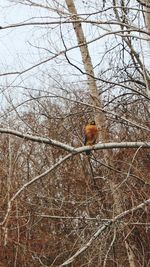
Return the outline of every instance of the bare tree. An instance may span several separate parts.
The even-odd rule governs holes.
[[[63,1],[9,0],[2,4],[1,15],[5,18],[1,23],[2,63],[0,72],[1,84],[0,134],[0,188],[1,192],[0,217],[0,231],[1,235],[0,256],[1,265],[11,266],[64,266],[68,265],[93,267],[98,266],[108,267],[121,266],[142,266],[147,267],[149,263],[149,158],[149,114],[149,82],[150,81],[148,55],[146,43],[149,39],[149,35],[144,23],[143,14],[148,24],[149,9],[148,2],[119,0],[110,2],[97,0],[85,1],[77,1],[67,0]],[[90,118],[95,118],[97,124],[100,131],[99,142],[91,147],[83,146],[83,140],[82,131],[85,124]],[[91,153],[88,158],[84,153],[91,148]]]

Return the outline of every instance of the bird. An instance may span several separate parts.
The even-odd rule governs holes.
[[[94,145],[98,136],[98,130],[95,122],[94,120],[90,122],[84,127],[84,138],[85,136],[84,145],[86,146],[90,145],[90,146]],[[89,155],[90,153],[90,151],[86,151],[86,154]]]

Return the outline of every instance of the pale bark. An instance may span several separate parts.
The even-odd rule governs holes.
[[[145,25],[147,30],[150,36],[150,7],[146,7],[145,5],[144,9],[145,13],[144,11],[145,17]],[[147,86],[148,97],[149,96],[150,98],[150,93],[149,86]],[[148,39],[148,43],[150,47],[150,42]]]
[[[137,0],[143,7],[144,8],[144,12],[145,24],[147,30],[150,34],[150,1],[148,0]],[[150,42],[149,43],[150,45]]]
[[[99,96],[97,88],[96,81],[94,77],[94,74],[93,67],[86,40],[81,24],[81,23],[77,14],[76,8],[73,0],[66,0],[66,4],[71,15],[72,20],[76,19],[76,22],[72,22],[76,35],[78,44],[80,49],[82,59],[85,70],[86,71],[87,79],[89,87],[89,91],[91,102],[91,103],[94,107],[98,107],[102,108],[102,102]],[[99,137],[104,141],[109,139],[107,133],[105,126],[105,116],[102,112],[95,109],[93,113],[94,113],[94,117],[97,125],[99,129],[100,135]]]
[[[144,8],[146,12],[145,13],[145,21],[146,27],[150,35],[150,7],[149,6],[145,6]],[[149,44],[150,46],[150,41]],[[149,4],[150,6],[150,3]]]
[[[126,253],[127,251],[128,258],[130,265],[130,267],[136,267],[135,261],[134,258],[134,254],[131,247],[130,247],[128,242],[126,241],[125,240]]]
[[[93,67],[86,40],[81,24],[80,20],[79,22],[72,22],[75,32],[77,39],[78,44],[80,48],[82,59],[86,73],[88,82],[90,95],[92,104],[96,107],[99,106],[101,109],[102,105],[102,101],[99,96],[97,88],[96,81],[94,78],[94,74]],[[113,177],[110,176],[108,182],[111,191],[113,196],[114,204],[114,208],[113,215],[114,217],[122,212],[122,206],[121,201],[122,199],[120,190],[115,190],[116,186],[116,185],[113,180]],[[105,114],[97,112],[97,110],[95,110],[95,120],[97,125],[101,132],[100,138],[101,138],[103,142],[108,141],[109,141],[109,132],[106,127],[106,119]],[[66,4],[71,15],[71,19],[74,19],[79,20],[75,6],[73,0],[66,0]],[[104,155],[105,159],[108,165],[111,163],[112,156],[112,151],[105,150]],[[134,258],[132,252],[129,255],[127,250],[127,253],[130,267],[134,267]]]

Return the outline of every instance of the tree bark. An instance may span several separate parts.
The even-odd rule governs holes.
[[[102,108],[102,101],[99,96],[96,83],[96,79],[94,78],[94,74],[93,67],[86,40],[81,24],[80,20],[77,13],[75,5],[73,0],[66,0],[66,4],[71,15],[71,19],[75,20],[76,18],[76,22],[72,22],[76,35],[77,40],[80,50],[83,63],[86,72],[89,89],[91,103],[93,106]],[[99,138],[103,140],[103,141],[107,141],[109,139],[108,137],[108,133],[105,126],[105,116],[102,112],[95,109],[94,112],[94,117],[99,130]]]
[[[71,19],[75,20],[76,18],[76,22],[72,22],[81,54],[82,59],[86,73],[88,82],[91,101],[91,102],[95,107],[99,107],[102,108],[102,100],[99,96],[95,78],[94,75],[93,67],[86,40],[79,17],[78,16],[76,8],[73,0],[65,0],[69,11],[71,15]],[[103,112],[97,112],[95,109],[94,114],[96,123],[100,131],[100,138],[101,138],[103,142],[108,141],[110,140],[109,136],[109,132],[105,126],[106,124],[106,119],[105,114],[101,113]],[[121,199],[121,194],[120,190],[116,190],[116,185],[113,180],[113,177],[109,178],[109,182],[108,180],[109,187],[112,193],[114,202],[114,209],[113,216],[117,216],[116,215],[121,213],[123,209],[122,210]],[[134,258],[134,256],[131,250],[127,250],[128,259],[130,267],[135,267]],[[111,163],[112,156],[113,156],[111,151],[105,150],[104,155],[106,161],[108,165]],[[125,248],[129,247],[129,245],[126,240]]]
[[[145,7],[145,11],[146,11],[145,15],[146,21],[146,26],[149,33],[150,33],[150,8],[149,7]]]
[[[137,0],[144,8],[144,15],[145,21],[145,25],[149,33],[150,33],[150,4],[149,0]]]

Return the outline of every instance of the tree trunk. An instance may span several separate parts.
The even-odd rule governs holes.
[[[145,14],[145,24],[147,29],[150,35],[150,2],[148,7],[147,5],[144,6]],[[146,4],[146,1],[145,2]],[[150,42],[149,43],[150,45]]]
[[[146,16],[145,14],[146,20],[146,26],[148,30],[149,34],[150,32],[150,8],[145,8],[146,10]]]
[[[71,18],[77,22],[73,22],[73,25],[80,50],[82,58],[82,59],[86,73],[88,82],[91,101],[94,107],[98,107],[102,108],[102,101],[98,93],[96,82],[94,75],[93,67],[86,40],[81,24],[81,23],[77,14],[76,8],[73,0],[65,0],[69,11],[71,14]],[[100,131],[100,138],[105,142],[109,141],[109,132],[105,126],[106,124],[106,118],[104,113],[95,110],[94,113],[96,123]],[[122,212],[123,211],[121,203],[121,194],[120,190],[115,190],[116,186],[114,182],[113,181],[113,176],[111,180],[109,176],[108,184],[113,196],[114,204],[114,213],[113,211],[114,216]],[[135,267],[134,258],[133,252],[132,251],[128,249],[127,252],[129,264],[130,267]],[[105,150],[104,154],[105,160],[106,160],[108,165],[111,163],[112,153],[113,152],[109,151]],[[125,248],[129,247],[129,245],[126,240]]]
[[[150,34],[150,1],[148,0],[138,0],[138,1],[144,8],[144,12],[143,12],[145,20],[145,24],[146,28]]]
[[[77,21],[78,22],[73,22],[73,26],[75,31],[77,40],[80,50],[82,59],[86,73],[88,82],[90,95],[91,103],[94,107],[98,107],[102,108],[102,102],[99,96],[96,83],[94,76],[93,66],[92,63],[87,44],[81,24],[79,20],[75,6],[73,0],[66,0],[66,4],[70,13],[72,14],[72,19]],[[105,115],[101,112],[94,109],[94,117],[100,133],[99,136],[100,139],[107,141],[108,137],[108,133],[105,126]]]

